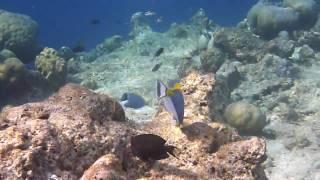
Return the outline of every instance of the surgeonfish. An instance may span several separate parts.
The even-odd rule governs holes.
[[[153,134],[140,134],[142,135],[138,135],[131,138],[131,150],[133,154],[134,155],[140,158],[140,159],[144,161],[148,161],[150,159],[154,160],[158,160],[165,159],[169,157],[169,154],[177,158],[175,154],[174,154],[176,147],[168,145],[165,145],[166,141],[161,137],[157,135]]]
[[[181,89],[182,85],[180,83],[176,83],[174,86],[166,90],[166,94],[170,96],[172,96],[174,93],[174,91],[181,91]]]
[[[142,107],[145,106],[145,100],[140,96],[134,93],[131,93],[128,92],[124,93],[120,99],[120,104],[124,106],[125,107],[127,107],[137,109]]]
[[[152,68],[152,72],[154,72],[158,71],[162,64],[162,62],[159,63],[158,63]]]
[[[164,52],[164,48],[160,47],[162,48],[160,48],[155,52],[154,57],[158,57],[159,56]]]
[[[176,83],[173,87],[169,88],[161,81],[159,80],[157,80],[157,97],[161,100],[162,100],[164,106],[166,110],[167,111],[172,115],[174,120],[175,120],[177,125],[182,125],[184,116],[184,99],[183,95],[181,91],[181,85],[180,83]]]

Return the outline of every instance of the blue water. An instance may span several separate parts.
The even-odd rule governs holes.
[[[30,16],[39,23],[39,38],[42,45],[57,48],[65,45],[72,46],[78,42],[83,43],[87,49],[93,47],[107,37],[116,34],[126,36],[130,30],[130,18],[132,14],[138,11],[153,11],[164,18],[162,23],[154,24],[153,28],[157,31],[166,31],[172,22],[185,22],[200,8],[204,8],[209,18],[220,25],[229,26],[234,25],[243,19],[250,8],[258,0],[89,0],[56,0],[52,1],[30,0],[1,0],[0,4],[0,8],[10,11],[26,14]],[[94,19],[99,19],[101,23],[93,26],[90,22]]]

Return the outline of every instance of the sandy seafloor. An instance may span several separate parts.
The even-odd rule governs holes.
[[[178,79],[177,73],[181,59],[187,56],[192,56],[194,66],[199,66],[200,62],[199,53],[195,52],[199,46],[199,32],[190,30],[189,25],[183,25],[188,31],[188,36],[184,38],[173,37],[171,32],[159,33],[147,30],[128,41],[123,41],[121,47],[111,52],[105,53],[98,56],[89,62],[84,60],[79,65],[80,71],[70,76],[71,79],[76,79],[79,81],[93,81],[98,85],[93,91],[108,94],[119,99],[124,92],[134,92],[144,97],[147,103],[146,107],[136,110],[127,108],[126,112],[130,120],[141,122],[150,120],[156,112],[158,107],[156,102],[155,93],[155,80],[160,79],[165,81],[169,79]],[[266,173],[268,178],[273,180],[286,179],[320,179],[320,77],[320,61],[314,61],[311,66],[300,66],[301,76],[294,81],[291,87],[281,92],[275,92],[276,95],[265,96],[263,100],[273,102],[278,94],[286,95],[292,105],[289,106],[281,101],[277,102],[274,108],[266,110],[266,113],[269,124],[265,127],[265,131],[270,131],[275,134],[275,138],[266,138],[267,142],[267,146],[268,158],[264,164]],[[165,49],[164,53],[155,60],[152,60],[153,53],[161,46]],[[158,72],[152,72],[151,69],[158,61],[163,63]],[[247,94],[255,91],[254,87],[260,86],[259,81],[252,86],[247,86]],[[242,69],[242,73],[247,73],[250,69],[247,64],[241,64],[239,69]],[[289,115],[291,111],[294,111],[294,121]],[[259,105],[264,103],[254,102],[252,103]],[[241,84],[249,83],[244,80]]]

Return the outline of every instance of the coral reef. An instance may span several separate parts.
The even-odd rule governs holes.
[[[12,105],[17,105],[32,101],[38,100],[43,98],[47,96],[47,93],[51,93],[47,90],[45,80],[39,72],[28,69],[26,65],[18,59],[12,51],[4,49],[0,53],[0,100],[1,98],[0,105],[0,110],[4,106],[9,104]]]
[[[62,58],[58,56],[58,52],[55,50],[51,48],[44,48],[44,50],[38,55],[36,57],[35,65],[37,70],[41,73],[48,82],[48,85],[54,89],[58,88],[65,83],[67,72],[67,66],[66,61]]]
[[[224,115],[226,119],[227,122],[234,127],[236,127],[239,131],[247,133],[260,133],[267,123],[265,114],[262,113],[259,108],[251,104],[249,104],[245,102],[236,102],[227,106],[226,111],[225,109]]]
[[[29,61],[35,56],[37,49],[37,31],[38,27],[37,23],[28,16],[20,14],[14,13],[9,12],[4,10],[0,10],[0,49],[8,49],[14,52],[18,58],[25,62]]]
[[[186,106],[187,114],[185,126],[181,130],[170,123],[171,116],[163,110],[150,122],[141,127],[125,122],[124,112],[119,103],[105,95],[99,95],[77,85],[68,84],[46,100],[41,102],[25,104],[17,107],[7,108],[2,111],[0,115],[1,128],[0,133],[0,155],[0,178],[32,178],[79,179],[113,178],[132,179],[142,178],[153,179],[194,179],[198,178],[205,179],[228,179],[232,178],[253,179],[265,179],[261,164],[266,158],[266,148],[264,140],[256,137],[242,139],[235,130],[218,123],[208,122],[208,107],[206,101],[208,93],[214,86],[214,81],[211,76],[192,73],[192,75],[183,80],[186,97]],[[133,156],[130,147],[130,137],[144,132],[151,132],[168,139],[170,144],[177,146],[181,151],[178,155],[179,160],[172,157],[159,161],[146,163]]]
[[[4,49],[0,51],[0,63],[1,63],[5,60],[9,58],[16,58],[16,55],[11,51],[7,49]]]
[[[24,65],[19,59],[12,57],[4,60],[3,63],[0,63],[0,97],[3,101],[6,97],[11,96],[17,96],[23,94],[23,92],[28,90],[29,86],[30,79],[28,79],[28,72]]]
[[[175,23],[171,24],[171,28],[170,26],[168,33],[171,34],[169,35],[175,38],[186,38],[188,37],[188,33],[187,29],[186,31],[184,27]]]
[[[95,91],[94,93],[85,88],[68,84],[48,99],[15,107],[5,107],[0,115],[0,179],[7,175],[9,178],[82,179],[116,178],[121,179],[308,179],[317,179],[319,168],[320,125],[318,120],[320,116],[320,80],[320,27],[319,13],[314,0],[285,0],[277,4],[273,1],[262,1],[253,7],[248,14],[248,18],[239,23],[238,28],[221,28],[214,24],[201,8],[187,23],[179,24],[173,23],[168,31],[163,33],[153,31],[149,25],[147,17],[142,12],[132,15],[133,30],[129,40],[125,41],[118,35],[106,39],[90,52],[72,53],[70,48],[64,47],[57,51],[47,48],[37,57],[36,65],[39,72],[26,69],[13,50],[3,49],[0,53],[0,95],[14,97],[31,87],[32,96],[42,91],[33,91],[37,84],[46,81],[45,87],[52,85],[55,89],[63,85],[66,80],[78,83]],[[171,145],[177,146],[179,150],[178,160],[173,157],[155,162],[144,162],[133,156],[130,147],[130,137],[144,133],[153,133],[162,137]],[[167,83],[180,81],[185,99],[185,110],[184,123],[181,129],[174,126],[174,120],[159,104],[155,97],[155,83],[158,78]],[[145,100],[144,106],[138,109],[128,108],[105,95],[99,95],[95,93],[109,94],[116,99],[127,92],[138,94]],[[157,62],[163,64],[158,71],[152,73],[152,69]],[[163,53],[155,58],[156,51],[163,48]],[[23,95],[29,101],[35,101],[34,97]],[[244,135],[258,135],[263,137],[240,136],[237,131]],[[9,104],[1,99],[0,106]]]
[[[253,6],[251,10],[248,13],[248,14],[247,18],[251,28],[255,33],[260,35],[266,38],[270,39],[276,36],[280,31],[284,30],[291,31],[296,28],[297,28],[299,19],[299,13],[294,10],[290,8],[279,7],[274,5],[267,5],[260,3],[256,4],[258,5]]]
[[[216,72],[220,67],[223,63],[225,61],[227,61],[227,58],[223,52],[219,49],[214,47],[215,48],[209,48],[205,51],[204,51],[200,54],[201,66],[202,69],[207,72]]]
[[[90,58],[98,57],[106,53],[109,53],[120,47],[121,47],[122,43],[122,37],[118,35],[116,35],[109,38],[106,38],[103,42],[97,45],[95,49],[94,49],[90,52],[92,57]]]
[[[267,39],[271,39],[277,36],[279,32],[283,30],[290,31],[302,29],[309,29],[314,26],[318,16],[316,8],[316,2],[313,0],[284,0],[283,6],[273,5],[269,3],[259,2],[254,6],[251,9],[248,13],[247,17],[249,25],[253,32]]]
[[[283,6],[285,7],[289,7],[293,9],[297,12],[299,13],[299,22],[300,26],[305,26],[302,28],[311,28],[315,23],[317,21],[318,15],[316,3],[314,0],[284,0],[283,2]]]
[[[257,57],[260,53],[264,44],[264,42],[260,39],[252,34],[252,33],[248,31],[235,28],[224,28],[215,33],[214,38],[214,46],[218,48],[225,53],[228,53],[229,57],[234,58],[240,61],[241,62],[256,62],[259,60]]]

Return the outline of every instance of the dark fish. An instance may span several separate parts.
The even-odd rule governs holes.
[[[175,148],[177,147],[166,145],[165,146],[166,141],[162,137],[152,134],[140,134],[142,135],[138,135],[131,138],[131,148],[133,155],[134,155],[140,158],[141,160],[146,161],[150,159],[154,160],[158,160],[165,159],[169,157],[169,154],[177,158],[174,153]]]
[[[95,25],[97,25],[101,23],[100,19],[92,19],[90,22],[90,24]]]
[[[164,52],[164,48],[159,48],[154,55],[154,57],[158,57],[159,56]]]
[[[162,64],[163,63],[159,63],[157,64],[152,68],[152,72],[155,72],[159,70]]]
[[[84,43],[78,42],[76,44],[72,49],[72,51],[76,53],[85,51],[85,46],[82,44]]]

